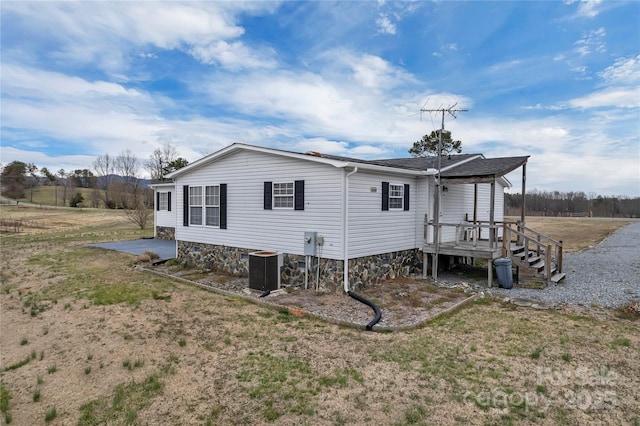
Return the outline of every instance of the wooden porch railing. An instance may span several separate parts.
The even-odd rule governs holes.
[[[557,272],[561,274],[563,265],[563,245],[562,241],[557,241],[549,237],[523,225],[519,222],[503,222],[503,257],[512,257],[512,244],[524,248],[524,260],[529,258],[532,251],[537,256],[545,256],[545,275],[547,279],[551,279],[551,267],[554,259],[555,260]],[[512,240],[516,237],[515,241]]]
[[[562,273],[563,265],[563,246],[562,241],[557,241],[528,227],[522,225],[520,221],[513,222],[507,221],[495,222],[493,226],[487,221],[478,221],[474,223],[469,222],[455,223],[439,223],[437,231],[439,243],[448,243],[442,240],[443,228],[455,228],[455,245],[470,245],[476,249],[479,241],[488,241],[488,249],[498,249],[501,241],[503,257],[511,258],[513,254],[512,244],[524,250],[524,260],[529,259],[532,253],[544,259],[545,277],[550,280],[552,266],[555,260],[557,273]],[[425,217],[424,228],[424,242],[428,243],[428,228],[436,226]],[[502,227],[502,238],[498,237],[498,231]],[[432,235],[430,240],[433,245],[435,235]]]
[[[498,244],[497,230],[503,227],[502,222],[496,222],[492,226],[489,222],[481,221],[474,223],[467,222],[459,223],[439,223],[438,228],[438,241],[443,243],[442,236],[443,228],[455,228],[455,245],[459,245],[463,240],[466,244],[470,242],[473,247],[477,247],[479,241],[483,239],[483,233],[486,237],[489,243],[489,248],[498,248]],[[424,238],[426,243],[428,234],[428,227],[435,227],[433,223],[425,220],[424,229]],[[432,235],[431,241],[433,243],[435,235]],[[446,241],[450,243],[452,241]]]

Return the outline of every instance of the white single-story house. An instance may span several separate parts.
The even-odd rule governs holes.
[[[334,284],[348,290],[427,269],[427,256],[438,252],[431,249],[434,243],[457,240],[466,223],[501,222],[504,214],[504,190],[511,185],[504,175],[526,164],[528,156],[486,159],[482,154],[452,155],[441,159],[439,180],[437,158],[411,158],[367,161],[312,152],[300,153],[236,143],[196,161],[166,176],[166,181],[151,185],[155,191],[155,237],[176,239],[178,260],[234,275],[247,276],[250,253],[262,251],[281,253],[280,279],[283,285],[295,285],[318,279],[323,286]],[[503,231],[495,226],[493,239]],[[462,224],[461,228],[442,224]]]

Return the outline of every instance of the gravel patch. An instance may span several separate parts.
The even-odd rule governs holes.
[[[640,222],[635,222],[617,230],[598,245],[581,252],[565,254],[563,268],[567,275],[559,284],[551,285],[541,290],[520,288],[504,289],[496,288],[486,289],[487,293],[507,296],[513,299],[528,299],[556,305],[568,304],[614,308],[640,301]]]

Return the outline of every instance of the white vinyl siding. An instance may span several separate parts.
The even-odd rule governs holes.
[[[273,183],[273,208],[284,208],[293,209],[294,205],[294,182],[288,182],[286,183]]]
[[[463,223],[467,217],[468,222],[473,222],[474,198],[474,184],[446,184],[448,190],[442,194],[442,214],[440,222],[454,224]],[[490,203],[491,185],[488,183],[480,183],[478,187],[477,216],[478,221],[488,222],[490,218]],[[495,205],[494,218],[495,222],[500,222],[504,220],[504,186],[498,181],[495,186]],[[455,228],[451,227],[443,227],[442,232],[442,242],[455,241]],[[481,232],[481,238],[488,238],[488,228],[483,228]],[[502,229],[498,228],[498,236],[502,235]]]
[[[254,151],[238,151],[176,179],[177,192],[176,197],[179,201],[176,206],[177,223],[175,239],[256,250],[273,250],[293,254],[304,255],[304,231],[315,231],[324,237],[323,257],[341,260],[342,170],[333,166]],[[183,207],[183,185],[204,186],[220,182],[227,182],[227,230],[210,227],[182,227]],[[287,208],[264,209],[264,182],[291,183],[295,193],[294,181],[305,180],[304,211]]]
[[[162,200],[163,196],[166,200],[170,200],[171,206],[170,210],[168,202],[166,208],[161,204],[160,205],[161,209],[156,207],[154,210],[155,216],[155,226],[170,227],[175,227],[176,223],[175,208],[176,204],[174,187],[172,185],[170,191],[168,186],[155,188]]]
[[[349,191],[349,237],[348,252],[349,258],[406,250],[421,247],[422,241],[416,242],[416,216],[415,207],[417,203],[417,178],[392,176],[360,171],[349,177],[350,186]],[[401,203],[400,209],[390,208],[388,212],[381,209],[382,193],[382,181],[391,182],[389,186],[389,196],[391,192],[391,186],[398,185],[404,189],[405,183],[409,185],[409,205],[410,209],[405,211]]]

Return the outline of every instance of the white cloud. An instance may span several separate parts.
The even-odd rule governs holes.
[[[378,30],[380,33],[394,35],[396,34],[396,27],[394,23],[392,23],[388,16],[384,14],[380,14],[376,21],[377,26],[378,24]]]
[[[600,13],[601,6],[602,4],[602,0],[589,0],[585,1],[580,1],[577,11],[577,15],[592,18],[596,16]]]
[[[445,43],[440,46],[438,51],[432,52],[432,56],[438,57],[442,57],[446,54],[450,52],[454,52],[458,50],[458,46],[457,43]]]
[[[613,65],[608,67],[598,74],[607,84],[638,84],[640,81],[640,54],[639,56],[624,58],[619,58]]]
[[[244,29],[236,23],[238,13],[258,13],[272,10],[278,3],[270,2],[190,2],[184,3],[162,2],[119,2],[116,7],[107,2],[2,2],[4,16],[14,16],[26,25],[19,28],[34,38],[46,34],[58,47],[46,52],[47,57],[67,62],[99,64],[102,69],[111,73],[118,73],[129,68],[129,55],[135,56],[137,50],[151,46],[165,50],[178,49],[191,54],[197,59],[210,63],[216,63],[236,69],[242,64],[253,66],[262,65],[264,60],[259,61],[254,58],[266,58],[263,49],[257,50],[243,44],[239,39],[244,33]]]
[[[633,89],[618,89],[614,88],[591,93],[582,97],[573,99],[568,102],[569,106],[582,109],[608,107],[623,108],[636,108],[640,107],[640,89],[637,88]]]
[[[413,80],[412,76],[401,69],[394,66],[388,62],[377,56],[365,54],[359,57],[351,57],[354,78],[363,86],[367,88],[374,89],[388,90],[400,84]]]
[[[235,42],[229,43],[225,41],[218,41],[207,45],[199,45],[187,50],[191,55],[200,62],[208,64],[219,64],[231,70],[236,70],[244,68],[272,68],[276,66],[276,61],[271,58],[274,54],[273,50],[268,48],[258,51],[253,51],[241,42]]]
[[[583,33],[582,38],[575,42],[574,45],[576,45],[575,51],[581,56],[585,56],[590,54],[593,52],[602,53],[606,52],[606,44],[603,39],[606,35],[606,31],[602,26],[596,30],[591,30]]]

